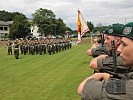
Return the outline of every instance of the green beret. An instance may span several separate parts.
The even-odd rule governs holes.
[[[116,36],[122,36],[122,30],[124,26],[123,24],[114,24],[110,25],[105,31],[104,34],[106,34]]]
[[[129,23],[124,26],[122,36],[125,37],[132,39],[133,39],[133,22],[131,22]]]

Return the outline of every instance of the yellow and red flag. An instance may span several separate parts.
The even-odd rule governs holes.
[[[89,27],[88,27],[86,22],[83,17],[79,9],[78,11],[78,17],[77,24],[78,38],[78,43],[82,42],[81,41],[81,39],[84,34],[89,31]]]

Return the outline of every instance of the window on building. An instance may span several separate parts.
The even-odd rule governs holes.
[[[4,27],[4,31],[5,29],[7,32],[8,28],[9,27]]]
[[[3,30],[3,27],[0,27],[0,30]]]

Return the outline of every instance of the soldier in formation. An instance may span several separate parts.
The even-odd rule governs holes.
[[[16,59],[20,58],[19,57],[19,41],[17,39],[14,43],[14,54]]]
[[[9,40],[7,45],[8,47],[8,55],[12,55],[12,47],[13,43],[10,41]]]
[[[103,33],[101,33],[101,34],[97,36],[94,40],[95,43],[93,44],[91,48],[87,50],[87,55],[94,57],[94,58],[97,57],[102,54],[106,54],[109,55],[109,51],[108,47],[104,44],[105,37]]]

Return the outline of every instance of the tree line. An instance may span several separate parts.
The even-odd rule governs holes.
[[[25,15],[19,12],[9,12],[4,10],[0,11],[0,21],[13,21],[13,23],[10,27],[9,33],[8,37],[12,39],[19,38],[25,38],[30,32],[30,27],[36,25],[38,28],[38,33],[41,33],[42,36],[55,35],[53,36],[59,35],[64,36],[66,31],[69,31],[69,34],[73,34],[77,35],[77,30],[71,30],[71,28],[67,27],[65,23],[64,24],[63,19],[59,18],[56,18],[56,16],[52,10],[45,9],[41,8],[40,8],[36,10],[35,13],[32,14],[32,19],[30,22],[29,20]],[[92,32],[94,33],[98,31],[101,32],[107,27],[105,26],[100,26],[94,27],[93,23],[88,21],[87,22],[88,27],[89,25],[90,32]],[[88,34],[86,35],[89,35],[89,31]]]
[[[8,37],[12,39],[19,38],[25,38],[30,32],[30,27],[36,25],[38,28],[38,32],[42,34],[41,35],[45,36],[52,35],[61,35],[63,36],[67,30],[71,31],[72,30],[68,27],[66,25],[61,18],[58,18],[57,20],[56,15],[50,10],[41,8],[37,10],[36,9],[35,13],[32,14],[32,21],[28,21],[30,20],[23,14],[18,12],[13,12],[13,13],[3,10],[4,11],[0,11],[0,21],[13,21],[13,23],[10,27],[9,33]]]

